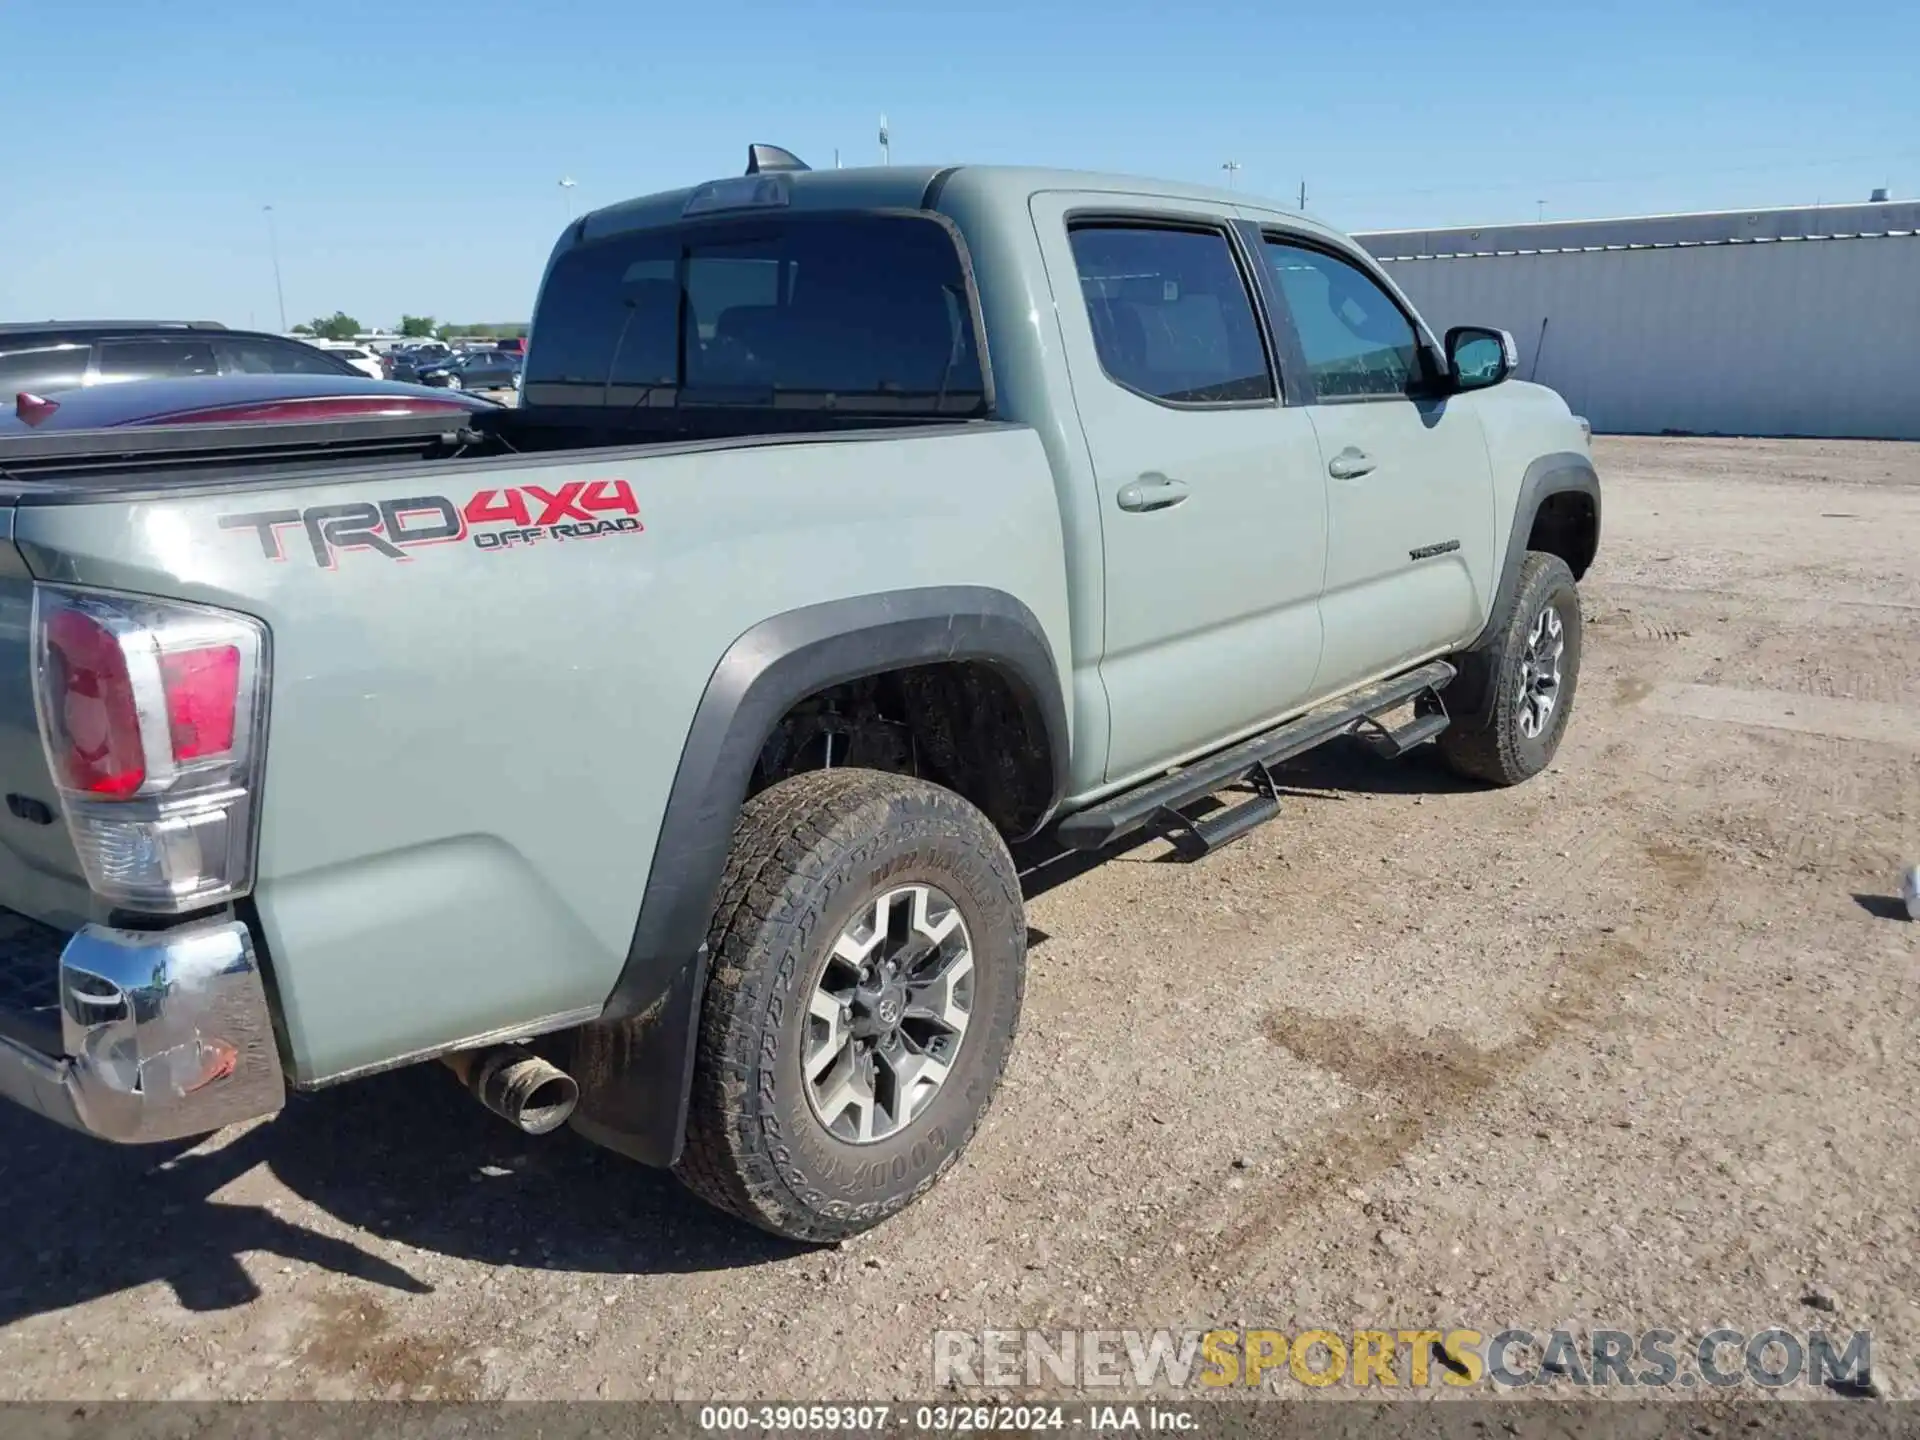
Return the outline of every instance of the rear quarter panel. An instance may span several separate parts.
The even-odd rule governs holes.
[[[302,487],[23,507],[15,515],[19,550],[39,578],[192,600],[256,614],[271,629],[273,680],[256,899],[297,1082],[315,1084],[470,1039],[597,1015],[626,959],[663,809],[693,712],[721,654],[749,627],[783,611],[842,597],[937,585],[992,585],[1022,600],[1042,622],[1063,676],[1070,656],[1060,521],[1044,452],[1030,429],[988,427],[860,439],[397,467]],[[624,479],[634,488],[642,531],[480,550],[469,537],[410,549],[402,561],[357,548],[320,565],[300,526],[283,528],[285,559],[269,559],[255,529],[221,529],[222,515],[438,494],[462,507],[478,490]]]

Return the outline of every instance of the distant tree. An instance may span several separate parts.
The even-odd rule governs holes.
[[[306,328],[308,333],[319,338],[335,340],[351,340],[361,331],[360,321],[337,309],[331,317],[315,317]]]
[[[484,336],[498,338],[520,337],[525,335],[529,327],[525,322],[500,322],[496,323],[474,323],[446,324],[441,327],[442,336],[448,338],[472,336]]]
[[[315,333],[312,326],[302,323],[292,326],[292,333],[296,335],[307,336],[313,336]]]
[[[402,315],[398,333],[405,338],[432,338],[436,335],[437,327],[432,316]]]

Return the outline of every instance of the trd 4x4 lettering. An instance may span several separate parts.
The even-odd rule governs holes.
[[[334,570],[341,550],[365,549],[404,562],[411,548],[470,540],[478,550],[496,550],[531,544],[546,538],[564,540],[639,533],[644,529],[630,484],[624,480],[569,481],[552,490],[533,485],[479,490],[461,506],[443,496],[416,496],[378,502],[358,502],[220,516],[221,529],[254,531],[266,559],[286,560],[282,530],[296,525],[303,530],[317,566]]]

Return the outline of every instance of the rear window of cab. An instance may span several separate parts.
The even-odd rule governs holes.
[[[579,246],[556,260],[541,297],[527,360],[523,405],[629,409],[703,404],[966,416],[984,412],[986,387],[964,264],[952,233],[929,216],[865,215],[777,216],[628,233]]]

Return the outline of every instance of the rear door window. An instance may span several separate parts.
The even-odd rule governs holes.
[[[21,391],[41,392],[78,387],[83,383],[90,355],[90,347],[84,344],[66,344],[0,351],[0,409],[11,409],[16,394]]]
[[[98,345],[98,376],[102,383],[155,378],[173,378],[217,374],[218,368],[211,343],[198,339],[153,338],[103,341]]]
[[[262,337],[235,337],[219,341],[230,373],[338,375],[352,368],[319,348],[297,341],[277,341]]]
[[[833,216],[700,224],[621,236],[577,248],[557,260],[542,296],[526,363],[525,404],[635,408],[640,406],[717,404],[876,413],[977,414],[985,410],[986,385],[960,251],[949,230],[920,216]]]
[[[1251,295],[1224,231],[1101,221],[1073,226],[1070,237],[1081,288],[1101,365],[1111,379],[1142,396],[1172,404],[1226,404],[1270,401],[1276,393]]]

